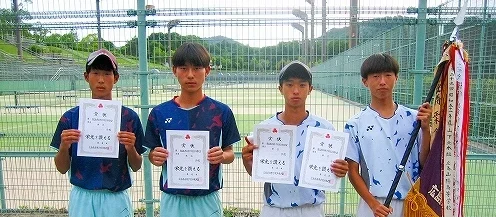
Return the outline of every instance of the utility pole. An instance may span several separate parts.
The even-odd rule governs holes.
[[[322,34],[321,39],[322,37],[321,55],[322,62],[324,62],[326,57],[327,46],[327,42],[326,35],[327,37],[326,30],[326,18],[327,14],[326,4],[326,0],[322,0]]]
[[[304,21],[304,35],[305,45],[304,47],[306,56],[305,54],[305,56],[306,64],[310,66],[311,60],[311,52],[309,55],[308,50],[308,43],[309,45],[308,36],[308,16],[305,12],[298,9],[293,9],[292,12],[293,15],[299,18]]]
[[[98,45],[98,49],[101,49],[102,47],[101,29],[100,14],[100,0],[96,0],[96,4],[97,20],[97,29]]]
[[[356,46],[358,42],[359,34],[358,24],[357,20],[358,12],[358,0],[350,0],[350,14],[349,41],[349,48],[352,48]]]
[[[310,56],[309,66],[312,66],[316,56],[315,51],[314,30],[315,22],[314,24],[315,8],[315,0],[304,0],[311,5],[311,10],[310,27],[311,25],[310,32],[311,30],[310,37],[310,53],[309,58]]]
[[[302,52],[304,57],[307,57],[307,52],[306,54],[307,48],[305,37],[305,28],[301,25],[297,23],[291,23],[292,27],[301,32],[302,36],[301,35],[302,39],[301,38],[302,42],[302,47],[303,52]],[[300,54],[301,56],[301,53]]]
[[[18,57],[21,61],[23,58],[22,42],[21,33],[21,21],[19,11],[19,5],[18,0],[13,0],[13,12],[15,15],[15,39],[17,50]]]

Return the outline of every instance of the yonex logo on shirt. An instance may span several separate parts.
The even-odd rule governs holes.
[[[173,118],[166,118],[165,121],[165,123],[171,123],[172,119]]]

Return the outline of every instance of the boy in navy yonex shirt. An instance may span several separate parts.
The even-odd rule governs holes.
[[[222,208],[218,190],[222,188],[222,171],[221,164],[228,164],[233,162],[234,156],[232,145],[240,140],[239,134],[232,111],[228,106],[203,94],[202,87],[206,77],[210,71],[210,56],[207,50],[201,45],[197,43],[185,43],[177,49],[172,59],[173,72],[181,86],[181,91],[180,95],[153,108],[149,116],[145,136],[145,146],[151,149],[149,159],[154,166],[162,166],[162,171],[160,182],[160,188],[163,192],[161,197],[160,212],[160,217],[196,217],[200,216],[217,217],[223,217]],[[166,163],[168,155],[166,139],[166,130],[186,130],[209,131],[210,147],[207,158],[210,163],[209,182],[210,186],[208,190],[186,189],[172,189],[167,187],[167,168]]]
[[[118,158],[109,158],[77,156],[77,143],[81,134],[78,129],[79,107],[77,106],[64,113],[59,122],[50,145],[58,150],[55,159],[55,164],[59,172],[65,174],[70,168],[70,181],[73,186],[69,200],[69,216],[74,217],[79,216],[83,217],[122,216],[133,216],[133,211],[127,190],[132,185],[129,167],[134,171],[140,170],[142,162],[141,154],[146,150],[142,145],[144,135],[141,123],[136,112],[126,107],[122,106],[120,131],[117,136],[120,144]],[[84,76],[90,87],[93,99],[112,100],[112,87],[119,79],[117,64],[114,55],[105,49],[101,49],[90,54],[87,61]]]

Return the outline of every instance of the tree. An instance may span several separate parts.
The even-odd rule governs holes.
[[[40,26],[34,27],[31,29],[32,35],[33,39],[34,37],[35,42],[39,44],[43,44],[44,43],[47,36],[47,35],[50,31],[44,28]]]
[[[53,46],[57,47],[60,46],[61,40],[62,35],[58,34],[59,33],[55,33],[48,36],[44,38],[45,45],[49,46]]]
[[[76,50],[91,52],[97,50],[98,50],[99,46],[98,45],[98,38],[97,34],[90,34],[80,39],[82,40],[78,42],[76,48],[78,49]],[[115,49],[115,45],[111,42],[102,39],[103,44],[103,48],[110,50],[114,50]]]
[[[332,40],[328,42],[327,47],[327,54],[331,57],[332,57],[348,49],[348,40],[344,39],[335,39],[337,40]]]
[[[29,13],[23,10],[18,10],[17,7],[10,9],[0,9],[0,36],[14,39],[11,42],[16,44],[18,49],[18,55],[22,60],[22,52],[21,35],[28,36],[28,37],[32,34],[28,31],[31,26],[30,24],[23,24],[22,19],[30,19]],[[13,36],[17,36],[14,38]]]
[[[78,39],[77,34],[73,31],[70,32],[62,35],[57,33],[52,34],[44,37],[44,39],[42,35],[37,35],[36,37],[37,42],[43,42],[45,45],[63,48],[68,48],[72,49],[79,50],[78,46]]]
[[[107,49],[108,50],[112,50],[110,51],[116,50],[116,47],[114,43],[110,41],[107,41],[102,39],[102,44],[103,48]]]
[[[148,43],[148,57],[151,61],[152,62],[159,64],[165,64],[167,59],[167,53],[166,53],[163,45],[156,41],[152,41]]]
[[[275,69],[278,70],[282,69],[285,65],[289,64],[292,61],[282,58],[284,59],[282,59],[275,64]]]
[[[78,50],[84,51],[91,52],[95,50],[98,50],[98,38],[97,34],[89,34],[81,39],[77,46]]]
[[[25,14],[23,10],[19,10],[19,6],[23,4],[22,3],[20,4],[19,5],[18,0],[12,0],[12,12],[14,15],[14,20],[13,24],[15,28],[15,36],[16,45],[18,53],[18,57],[22,60],[23,57],[22,44],[21,34],[23,30],[22,19],[22,15]],[[30,0],[29,1],[26,2],[30,2]]]
[[[78,38],[76,32],[73,30],[69,31],[71,32],[65,34],[61,36],[60,35],[60,40],[61,46],[65,46],[72,49],[76,49],[77,44],[78,40]]]
[[[161,32],[159,33],[153,33],[148,36],[148,41],[153,41],[157,42],[163,46],[163,48],[167,48],[168,46],[168,38],[167,34]]]
[[[138,38],[136,37],[134,37],[126,43],[123,47],[121,47],[119,52],[122,54],[127,55],[138,57]]]

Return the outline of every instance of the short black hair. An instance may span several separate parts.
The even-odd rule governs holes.
[[[312,85],[312,75],[310,70],[308,66],[301,62],[296,60],[297,61],[293,61],[286,65],[282,68],[279,74],[279,85],[282,85],[283,82],[288,80],[292,78],[296,78],[301,79],[309,83],[309,85]]]
[[[194,42],[188,42],[181,45],[175,52],[172,58],[172,66],[183,66],[188,63],[194,66],[208,67],[210,64],[210,55],[206,48],[202,45],[198,43]]]
[[[89,73],[92,69],[96,70],[113,71],[114,74],[118,74],[118,72],[113,68],[112,63],[110,58],[104,55],[101,55],[97,57],[91,65],[86,65],[86,73]]]
[[[360,71],[361,75],[362,78],[366,78],[371,74],[375,73],[388,72],[394,72],[395,75],[397,75],[399,71],[399,65],[396,59],[390,55],[386,53],[377,53],[379,54],[374,54],[370,56],[362,63]]]

